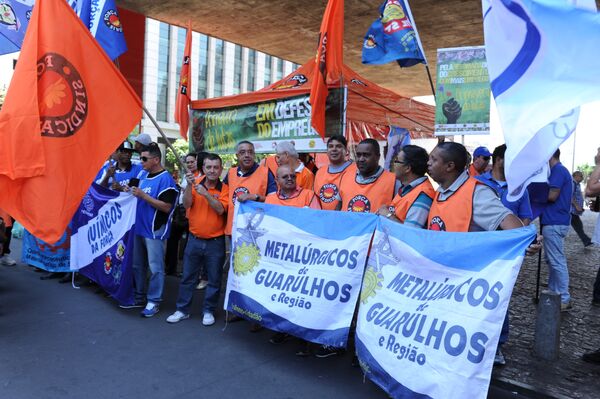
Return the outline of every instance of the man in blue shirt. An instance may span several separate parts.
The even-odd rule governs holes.
[[[564,252],[564,240],[569,230],[571,218],[570,212],[573,186],[570,173],[560,162],[560,150],[557,149],[549,161],[551,171],[548,182],[549,187],[548,202],[541,216],[542,231],[545,256],[549,269],[548,288],[561,295],[561,311],[568,311],[571,307],[569,291],[569,278],[566,258]]]
[[[170,234],[171,215],[178,197],[178,192],[175,182],[168,171],[164,169],[161,163],[161,151],[156,143],[150,143],[141,153],[140,158],[144,169],[138,187],[131,187],[131,192],[138,199],[136,213],[133,266],[135,289],[135,304],[128,307],[141,307],[147,298],[147,303],[141,314],[145,317],[151,317],[159,311],[159,303],[162,299],[162,294],[164,283],[164,273],[165,243]],[[146,288],[146,262],[151,272],[148,288]]]
[[[116,163],[107,164],[100,180],[99,184],[105,187],[118,191],[124,191],[125,187],[128,185],[131,178],[138,178],[143,169],[142,165],[138,161],[132,162],[132,155],[134,151],[133,147],[129,141],[124,141],[116,151]]]

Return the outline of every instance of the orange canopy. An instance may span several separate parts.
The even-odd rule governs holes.
[[[347,136],[351,141],[371,137],[382,141],[386,138],[390,125],[408,129],[412,138],[428,138],[433,137],[435,108],[431,106],[395,93],[365,79],[352,70],[344,64],[342,78],[337,81],[327,81],[330,90],[346,86],[348,90],[346,114],[347,122]],[[199,110],[204,109],[215,109],[255,103],[283,98],[310,94],[310,90],[316,62],[312,59],[282,79],[258,91],[230,96],[192,101],[191,108]]]

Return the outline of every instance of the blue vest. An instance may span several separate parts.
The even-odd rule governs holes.
[[[135,230],[135,234],[148,238],[165,240],[169,237],[172,214],[174,209],[174,203],[168,215],[161,212],[142,199],[138,199],[137,202]],[[139,188],[145,192],[153,198],[157,199],[163,193],[170,189],[178,190],[175,182],[168,171],[164,170],[155,176],[148,178],[148,172],[144,170],[141,174]],[[166,216],[166,222],[157,226],[157,222],[163,221]]]

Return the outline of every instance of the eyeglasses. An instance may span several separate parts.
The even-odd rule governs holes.
[[[396,159],[392,162],[396,164],[401,164],[405,165],[408,164],[404,161],[401,161],[397,159]]]
[[[150,159],[155,158],[157,157],[151,157],[141,156],[140,158],[142,162],[146,162]]]

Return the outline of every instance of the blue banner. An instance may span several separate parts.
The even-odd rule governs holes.
[[[501,329],[513,289],[526,249],[535,237],[535,228],[531,226],[505,231],[470,233],[449,233],[409,228],[379,217],[362,285],[356,335],[357,356],[365,375],[395,398],[486,398],[495,354]]]
[[[94,183],[84,197],[80,206],[74,216],[72,222],[71,249],[71,270],[77,270],[98,284],[109,294],[121,304],[132,304],[134,300],[134,294],[132,264],[134,235],[133,230],[136,212],[136,198],[128,193],[119,193],[100,186]]]
[[[372,24],[365,37],[362,54],[362,63],[367,64],[385,64],[396,60],[401,67],[409,67],[421,63],[427,64],[419,39],[407,0],[386,0],[379,8],[381,17]]]
[[[33,0],[29,1],[25,0],[4,0],[0,5],[0,55],[20,51],[31,14]]]
[[[26,230],[24,232],[22,244],[22,256],[21,261],[26,264],[31,265],[49,272],[70,272],[70,229],[68,228],[59,241],[54,244],[49,244],[35,237]]]
[[[275,331],[288,333],[308,341],[339,347],[346,347],[350,325],[358,298],[367,253],[377,217],[373,214],[325,211],[264,204],[250,201],[236,204],[232,240],[232,253],[225,304],[226,309]]]

